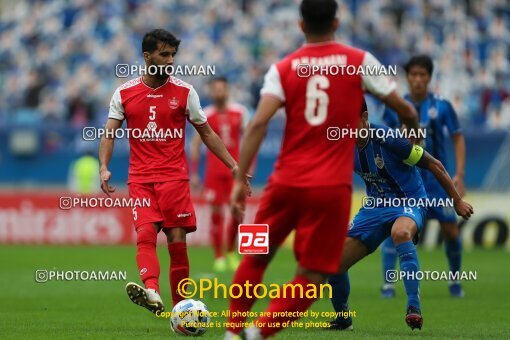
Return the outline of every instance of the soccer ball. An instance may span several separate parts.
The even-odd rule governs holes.
[[[176,304],[173,309],[170,320],[170,326],[173,331],[179,335],[192,336],[199,336],[205,333],[210,322],[210,314],[206,306],[203,302],[190,299],[185,299]]]

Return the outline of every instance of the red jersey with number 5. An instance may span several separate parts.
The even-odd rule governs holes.
[[[220,112],[215,106],[209,106],[204,109],[209,125],[220,138],[229,152],[236,161],[238,160],[240,146],[241,136],[243,128],[247,122],[247,111],[245,107],[239,104],[233,103],[229,103],[225,109]],[[210,150],[207,150],[206,159],[206,181],[211,181],[217,179],[232,178],[231,170],[226,167]]]
[[[184,149],[185,141],[185,128],[186,120],[197,126],[207,124],[207,119],[200,106],[199,97],[191,85],[173,77],[169,77],[164,84],[156,88],[151,88],[143,82],[142,76],[122,84],[115,92],[110,102],[109,119],[126,120],[129,135],[130,158],[128,182],[142,183],[163,182],[177,180],[188,180],[188,166]]]
[[[370,53],[345,45],[331,41],[322,43],[306,44],[271,67],[265,77],[261,95],[271,95],[281,100],[286,112],[286,125],[281,150],[271,178],[272,182],[295,187],[316,187],[347,184],[351,186],[354,161],[355,139],[350,137],[338,138],[338,129],[347,128],[355,129],[358,124],[362,102],[363,90],[365,89],[380,97],[384,97],[394,90],[396,86],[387,76],[369,76],[358,74],[333,74],[334,68],[329,68],[326,72],[327,66],[336,65],[342,66],[353,65],[357,70],[360,66],[381,65]],[[325,65],[321,72],[312,71],[313,65]]]

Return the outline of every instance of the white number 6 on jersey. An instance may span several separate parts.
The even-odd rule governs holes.
[[[320,75],[316,75],[311,77],[310,77],[307,83],[306,98],[305,118],[310,125],[315,126],[319,125],[325,122],[327,115],[327,110],[329,102],[329,97],[327,93],[322,90],[329,88],[329,81],[327,77]]]

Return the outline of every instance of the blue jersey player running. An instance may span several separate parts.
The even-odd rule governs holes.
[[[450,102],[434,94],[430,93],[428,88],[433,72],[433,63],[430,57],[422,54],[411,58],[405,67],[410,93],[404,98],[414,105],[419,115],[421,127],[426,129],[425,150],[435,158],[446,165],[445,129],[450,135],[454,145],[456,164],[456,174],[453,178],[454,183],[460,195],[464,196],[464,186],[463,182],[465,163],[465,141],[455,112]],[[454,274],[460,272],[462,248],[461,240],[455,213],[451,207],[428,207],[426,219],[438,219],[445,242],[445,246],[450,272]],[[386,273],[395,269],[397,253],[390,237],[382,245],[382,259],[384,283],[381,292],[382,298],[390,298],[395,296],[394,283],[388,282]],[[448,195],[431,173],[427,171],[422,171],[422,176],[428,198],[445,199]],[[390,128],[400,128],[398,117],[390,108],[386,108],[382,118]],[[463,297],[464,293],[459,281],[449,281],[449,287],[451,297]]]
[[[391,137],[390,132],[396,132],[387,127],[368,123],[368,113],[364,104],[359,125],[356,145],[355,172],[365,181],[368,198],[364,198],[364,204],[352,221],[344,246],[341,265],[338,273],[328,278],[332,288],[332,302],[337,315],[348,315],[348,299],[350,287],[347,271],[354,264],[371,253],[390,235],[395,245],[400,261],[400,270],[407,275],[402,277],[408,298],[407,305],[406,322],[412,329],[421,327],[423,322],[419,297],[419,281],[415,279],[419,266],[415,245],[412,240],[421,229],[426,213],[424,208],[407,205],[407,202],[425,200],[427,196],[419,171],[415,165],[430,172],[453,200],[455,212],[467,220],[473,212],[472,206],[463,200],[455,188],[454,184],[440,161],[434,158],[420,146],[411,144],[407,139]],[[347,330],[352,329],[352,318],[339,317],[330,323],[330,329]],[[379,130],[376,136],[370,135],[362,139],[361,129]],[[383,199],[393,202],[393,206],[376,203]]]

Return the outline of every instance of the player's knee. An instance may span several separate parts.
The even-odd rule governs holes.
[[[324,273],[314,271],[306,269],[302,267],[298,267],[297,274],[304,277],[308,280],[313,284],[318,285],[325,283],[327,279],[328,275]]]
[[[459,236],[459,231],[456,225],[454,224],[446,224],[448,225],[443,225],[441,229],[442,231],[442,233],[445,239],[451,241],[456,240]]]
[[[347,264],[345,261],[342,261],[341,263],[338,271],[337,274],[343,274],[347,272],[349,268],[348,262]]]
[[[143,225],[137,228],[137,245],[139,246],[143,245],[150,246],[156,246],[157,237],[157,233],[152,224],[146,224],[148,225]]]
[[[391,233],[392,239],[394,241],[395,245],[406,242],[411,241],[412,237],[412,235],[411,231],[405,228],[395,228],[397,229],[393,229]]]
[[[163,229],[165,234],[167,238],[167,243],[187,242],[186,241],[186,232],[184,228],[166,228],[168,229]]]

